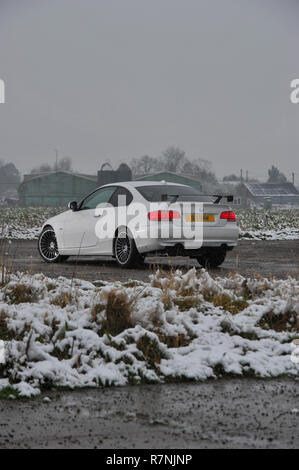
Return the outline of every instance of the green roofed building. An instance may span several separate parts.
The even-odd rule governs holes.
[[[87,194],[97,188],[98,184],[97,179],[97,175],[88,175],[70,172],[62,170],[55,171],[36,174],[24,175],[24,180],[20,185],[18,190],[19,194],[19,202],[21,206],[65,206],[72,200],[80,200]]]
[[[110,165],[103,164],[100,170],[94,175],[79,173],[62,170],[52,171],[40,173],[24,175],[24,178],[18,189],[19,197],[19,204],[26,207],[35,206],[65,206],[71,201],[79,201],[98,187],[105,184],[123,181],[128,181],[132,179],[131,169],[123,163],[114,171]]]

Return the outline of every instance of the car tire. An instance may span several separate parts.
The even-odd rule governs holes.
[[[216,248],[214,249],[208,250],[208,251],[197,257],[197,260],[200,265],[205,268],[215,268],[221,265],[224,261],[226,257],[226,250],[221,248]]]
[[[55,232],[52,227],[45,227],[41,233],[38,240],[38,249],[39,253],[43,260],[49,263],[57,263],[65,261],[68,259],[68,256],[62,255],[59,254],[56,237]]]
[[[118,265],[123,268],[141,268],[144,262],[144,257],[138,252],[135,241],[129,230],[125,226],[117,230],[114,240],[114,256]]]

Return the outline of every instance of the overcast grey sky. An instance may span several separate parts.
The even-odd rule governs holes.
[[[248,169],[251,175],[266,178],[267,169],[273,163],[289,176],[293,170],[299,182],[299,106],[290,102],[290,81],[299,77],[299,0],[0,0],[0,77],[6,83],[6,104],[0,104],[0,159],[14,162],[23,173],[40,163],[55,162],[55,148],[59,149],[59,157],[71,156],[75,170],[94,173],[105,159],[117,163],[146,154],[157,156],[169,145],[180,146],[190,158],[200,157],[210,160],[218,176]]]

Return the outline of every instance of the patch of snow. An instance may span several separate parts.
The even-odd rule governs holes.
[[[168,275],[157,271],[148,282],[136,281],[135,287],[126,287],[124,282],[102,282],[102,287],[77,279],[72,280],[62,277],[52,279],[40,274],[19,273],[12,275],[8,283],[0,288],[0,314],[9,338],[6,342],[6,362],[0,370],[0,390],[10,386],[22,396],[33,396],[38,394],[43,387],[93,387],[145,382],[162,382],[169,379],[182,380],[186,379],[199,380],[218,377],[224,374],[241,376],[250,374],[259,377],[298,376],[299,366],[290,360],[293,349],[292,340],[298,337],[297,325],[291,323],[281,330],[277,331],[259,321],[267,314],[282,316],[292,312],[299,315],[299,281],[290,277],[283,280],[255,277],[247,279],[239,275],[213,279],[207,271],[193,268],[185,274],[178,270]],[[131,307],[131,318],[133,326],[114,336],[106,332],[102,322],[106,319],[107,300],[111,294],[116,295],[124,294]],[[34,298],[32,302],[16,303],[12,294],[18,285],[34,288]],[[239,313],[231,313],[225,302],[218,304],[213,300],[222,296],[234,302],[243,301],[244,305]],[[69,301],[64,306],[58,302],[65,294]],[[175,341],[179,338],[184,338],[182,345]],[[91,309],[96,305],[101,307],[96,311]],[[167,338],[173,338],[174,342],[167,342]],[[141,342],[147,342],[142,350]]]

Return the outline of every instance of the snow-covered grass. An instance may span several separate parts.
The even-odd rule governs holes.
[[[4,207],[0,207],[0,237],[15,239],[34,239],[38,237],[42,225],[47,219],[56,215],[65,210],[67,208],[45,207],[12,208]]]
[[[61,277],[54,279],[48,278],[41,274],[12,274],[6,278],[0,289],[0,339],[6,342],[6,362],[0,366],[0,396],[33,396],[48,388],[57,387],[74,388],[161,382],[171,380],[203,380],[225,376],[254,376],[259,377],[298,376],[299,366],[290,359],[293,349],[292,341],[299,337],[298,320],[299,285],[297,279],[289,278],[284,280],[268,279],[258,276],[246,279],[239,275],[213,279],[205,270],[193,269],[184,274],[180,271],[168,272],[157,271],[148,282],[133,281],[121,282],[100,282],[93,284],[86,281]]]
[[[274,240],[295,239],[299,239],[299,208],[293,208],[283,209],[281,208],[268,210],[264,209],[244,209],[236,211],[238,223],[240,228],[240,234],[241,238],[250,239],[270,239]]]

